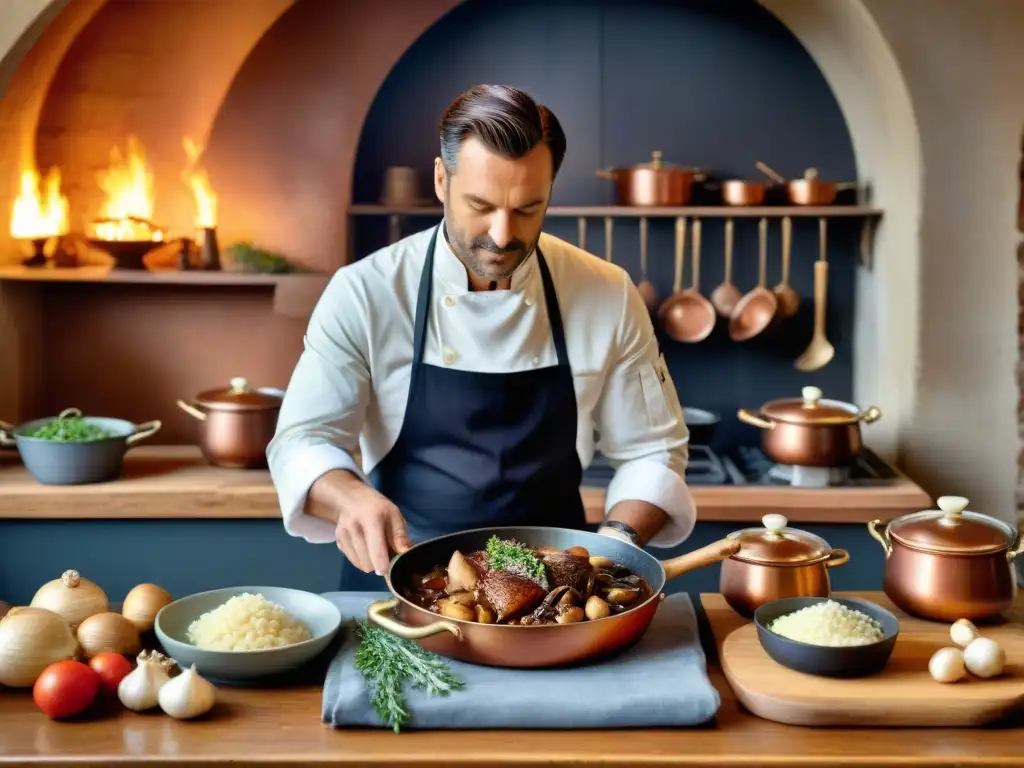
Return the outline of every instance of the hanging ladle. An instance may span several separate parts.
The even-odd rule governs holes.
[[[825,323],[828,271],[826,239],[826,219],[822,217],[819,221],[819,259],[815,262],[814,307],[814,330],[812,339],[805,351],[795,362],[795,367],[800,371],[809,372],[821,369],[831,361],[835,353],[834,347],[827,339],[825,333]]]
[[[729,329],[730,337],[735,341],[746,341],[758,335],[767,328],[776,313],[777,305],[775,294],[766,288],[767,250],[767,218],[761,218],[759,225],[759,283],[739,300],[730,318]]]
[[[711,302],[722,317],[729,318],[734,308],[741,297],[740,291],[732,282],[733,249],[734,235],[734,220],[730,218],[725,221],[725,273],[723,281],[711,294]]]
[[[797,312],[800,302],[800,295],[789,285],[790,271],[792,231],[792,223],[790,217],[784,217],[781,222],[782,232],[782,256],[781,279],[774,289],[774,293],[777,301],[777,315],[783,319],[792,317]]]
[[[648,221],[647,217],[641,217],[639,222],[640,228],[640,246],[641,280],[637,286],[639,292],[650,313],[656,312],[659,302],[659,296],[656,287],[647,279],[648,227]]]
[[[695,343],[705,340],[713,329],[717,318],[715,310],[710,301],[699,292],[699,279],[701,238],[701,219],[695,219],[693,226],[693,247],[692,266],[693,274],[691,287],[684,291],[678,291],[682,281],[682,267],[685,238],[685,221],[681,217],[676,219],[676,292],[662,307],[662,315],[666,333],[675,340],[686,343]]]

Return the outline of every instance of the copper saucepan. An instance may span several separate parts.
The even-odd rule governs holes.
[[[833,182],[820,179],[816,168],[806,168],[803,178],[788,180],[759,160],[755,166],[775,182],[785,187],[790,204],[797,206],[827,206],[833,204],[839,191],[858,188],[857,182]]]
[[[695,168],[664,164],[662,152],[655,149],[652,153],[651,162],[615,169],[598,169],[595,174],[600,178],[613,181],[616,185],[616,199],[619,206],[675,207],[688,205],[690,201],[694,182],[701,181],[707,176],[705,172]]]
[[[646,632],[663,597],[662,590],[668,580],[722,560],[739,551],[740,541],[725,539],[664,562],[624,541],[585,531],[539,526],[477,529],[426,540],[393,558],[385,579],[395,599],[374,602],[367,608],[368,620],[400,637],[415,640],[424,648],[444,656],[481,665],[514,668],[538,668],[567,665],[597,660],[628,648]],[[448,564],[455,550],[465,554],[485,549],[490,536],[515,540],[530,547],[549,547],[563,550],[581,546],[592,556],[607,557],[644,579],[652,590],[650,597],[635,607],[604,618],[575,623],[528,625],[485,624],[459,619],[443,618],[415,604],[401,593],[405,585],[411,584],[415,576]]]

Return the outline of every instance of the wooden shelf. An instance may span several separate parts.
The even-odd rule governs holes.
[[[641,217],[660,218],[684,216],[695,217],[737,218],[744,217],[852,217],[879,218],[883,214],[880,209],[857,205],[834,205],[825,207],[779,206],[741,207],[723,206],[657,207],[603,206],[553,206],[548,209],[547,217],[569,217],[602,218],[606,217],[637,218]],[[369,204],[357,204],[349,207],[348,211],[351,216],[416,216],[429,217],[443,215],[443,209],[439,206],[397,207]]]
[[[77,486],[50,486],[39,484],[25,471],[15,451],[0,451],[0,519],[157,519],[280,518],[278,499],[267,470],[230,470],[208,465],[194,446],[146,446],[133,449],[126,455],[124,478],[114,482]],[[752,523],[771,511],[783,514],[793,523],[838,523],[863,524],[876,518],[887,519],[932,505],[927,493],[902,475],[890,486],[831,489],[794,489],[783,486],[691,486],[701,521]],[[603,517],[604,489],[584,486],[581,490],[589,522],[599,522]]]

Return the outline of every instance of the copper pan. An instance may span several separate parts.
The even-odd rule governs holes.
[[[729,328],[730,337],[735,341],[747,341],[762,333],[768,326],[776,314],[777,306],[777,299],[774,293],[766,288],[767,234],[767,219],[762,218],[759,224],[759,281],[757,286],[742,297],[734,308],[730,317]]]
[[[699,280],[701,231],[701,220],[696,218],[693,225],[692,283],[690,289],[675,292],[660,308],[659,315],[667,334],[676,341],[687,343],[697,343],[707,338],[714,328],[717,319],[716,310],[709,300],[700,292]],[[685,241],[685,220],[679,216],[676,226],[676,235],[677,287],[681,280],[682,245]]]
[[[740,541],[725,539],[664,562],[627,542],[590,532],[551,527],[525,526],[476,529],[427,540],[393,558],[385,579],[394,598],[371,603],[366,611],[369,621],[398,636],[417,641],[423,648],[450,658],[481,665],[511,668],[537,668],[576,665],[606,658],[631,646],[644,635],[664,597],[663,589],[667,581],[686,573],[724,560],[739,551]],[[484,624],[456,619],[444,619],[404,598],[398,589],[416,576],[448,562],[455,549],[465,553],[484,549],[492,534],[535,547],[544,546],[566,549],[576,546],[585,548],[593,556],[605,556],[625,566],[648,583],[653,590],[651,598],[627,611],[606,618],[561,625],[518,625]]]
[[[785,186],[789,202],[796,206],[827,206],[833,204],[840,190],[857,189],[857,182],[833,182],[820,179],[816,168],[806,168],[803,178],[787,180],[762,162],[758,161],[755,166],[763,173],[777,183]]]

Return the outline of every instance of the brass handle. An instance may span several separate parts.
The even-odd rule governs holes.
[[[162,426],[162,422],[158,420],[155,420],[143,423],[136,426],[136,431],[127,437],[126,443],[129,447],[140,441],[156,434]]]
[[[764,163],[761,161],[757,161],[755,167],[767,176],[772,179],[775,183],[783,185],[787,183],[787,179],[783,177]]]
[[[683,555],[661,562],[665,572],[666,581],[693,570],[707,566],[728,558],[737,553],[741,546],[739,541],[735,539],[723,539]]]
[[[617,175],[614,170],[604,169],[596,169],[596,177],[607,180],[613,180],[613,181],[617,179]]]
[[[79,418],[83,416],[83,412],[79,409],[73,407],[65,409],[58,414],[57,420],[63,420],[67,418]]]
[[[825,563],[826,568],[834,568],[845,564],[850,560],[850,556],[847,550],[840,548],[835,548]]]
[[[0,446],[9,447],[16,447],[16,441],[13,436],[14,426],[4,421],[0,421]]]
[[[885,553],[886,559],[892,554],[892,545],[889,537],[887,524],[879,519],[875,520],[867,523],[867,528],[870,535],[881,544]]]
[[[179,408],[200,421],[205,421],[207,418],[207,414],[193,405],[185,402],[180,399],[176,401]]]
[[[737,418],[742,422],[762,429],[766,429],[770,430],[775,428],[775,422],[771,420],[761,418],[748,409],[744,408],[740,408],[737,413]]]
[[[859,414],[858,415],[858,420],[866,424],[873,423],[882,417],[882,412],[877,406],[870,406]]]
[[[1014,546],[1007,551],[1007,558],[1008,562],[1012,562],[1024,549],[1024,538],[1018,536],[1017,540]]]
[[[442,620],[420,627],[416,627],[405,624],[384,614],[394,609],[398,603],[396,598],[372,602],[367,609],[367,617],[370,622],[403,639],[410,640],[422,639],[446,631],[450,632],[459,640],[463,639],[461,628],[453,620]]]

